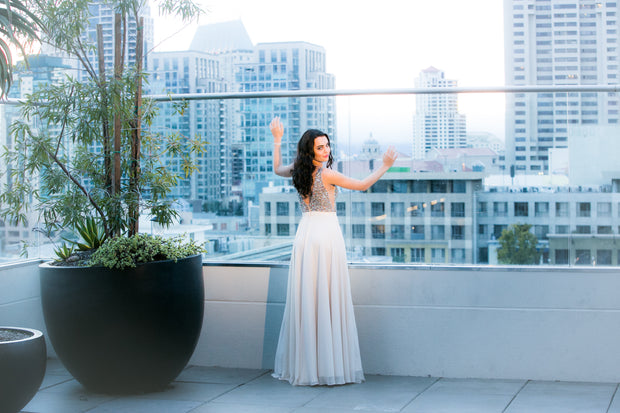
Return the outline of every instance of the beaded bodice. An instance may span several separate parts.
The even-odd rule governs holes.
[[[306,203],[304,199],[299,194],[300,207],[302,212],[316,211],[325,212],[335,212],[335,209],[330,200],[328,190],[324,187],[321,174],[323,168],[319,168],[315,175],[311,194],[309,199],[309,203]],[[338,187],[335,187],[335,191],[334,195],[336,195],[338,191]]]

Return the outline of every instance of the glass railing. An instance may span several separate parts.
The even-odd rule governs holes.
[[[334,157],[333,169],[356,178],[362,178],[381,165],[381,154],[392,144],[400,154],[394,166],[367,192],[340,190],[335,206],[351,263],[435,264],[508,264],[617,266],[620,261],[620,168],[617,162],[619,128],[617,86],[529,87],[287,91],[151,96],[162,109],[148,132],[164,133],[173,130],[187,136],[201,135],[209,149],[198,158],[199,170],[189,178],[180,180],[173,193],[182,219],[167,229],[142,216],[141,231],[156,234],[181,234],[207,243],[206,261],[287,262],[301,214],[297,194],[290,181],[272,174],[272,138],[267,124],[274,115],[280,116],[286,128],[282,146],[284,164],[293,161],[299,136],[310,127],[329,133]],[[6,260],[19,259],[26,240],[30,256],[51,257],[58,234],[43,234],[34,208],[25,225],[13,226],[4,221],[0,229],[0,255]],[[6,125],[15,117],[18,104],[14,101],[0,105]],[[184,118],[176,118],[170,107],[180,99],[188,103]],[[11,138],[5,131],[1,142],[10,145]],[[176,159],[166,159],[167,167],[172,168]]]

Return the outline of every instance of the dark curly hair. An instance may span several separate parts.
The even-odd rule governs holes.
[[[312,174],[316,168],[313,162],[315,157],[314,150],[314,142],[317,137],[326,136],[328,143],[331,147],[329,136],[325,133],[316,129],[309,129],[303,134],[298,143],[297,150],[297,155],[293,165],[292,175],[293,185],[304,199],[312,194],[312,189],[313,179]],[[333,161],[331,151],[326,166],[331,169]]]

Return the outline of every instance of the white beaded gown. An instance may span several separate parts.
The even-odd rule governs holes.
[[[293,245],[289,271],[286,304],[276,353],[273,377],[287,381],[294,385],[333,385],[349,383],[359,383],[364,381],[353,306],[351,295],[345,245],[334,207],[322,182],[321,167],[316,173],[309,204],[300,197],[302,215]]]

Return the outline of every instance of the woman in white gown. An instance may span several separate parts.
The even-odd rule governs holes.
[[[287,296],[275,359],[273,377],[290,382],[294,385],[332,385],[363,382],[364,380],[350,288],[344,241],[334,207],[338,186],[355,190],[366,190],[378,180],[393,164],[397,155],[391,146],[383,156],[383,165],[363,180],[352,179],[330,169],[333,160],[328,136],[319,130],[311,129],[305,132],[298,143],[297,154],[294,164],[282,165],[280,147],[284,129],[281,120],[277,117],[272,120],[270,127],[274,139],[273,168],[276,174],[283,177],[291,177],[298,192],[302,215],[293,245],[288,279]]]

